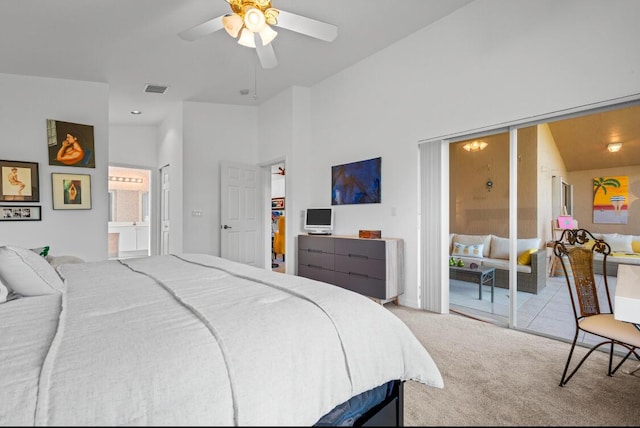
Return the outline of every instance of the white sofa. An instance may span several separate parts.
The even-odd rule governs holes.
[[[618,264],[623,264],[640,265],[640,236],[620,234],[615,233],[611,234],[592,233],[595,238],[603,240],[608,243],[611,248],[611,254],[607,257],[606,270],[608,276],[617,276]],[[595,252],[594,259],[594,273],[599,274],[603,274],[603,265],[601,261],[603,256]]]
[[[472,263],[496,269],[495,287],[508,288],[509,252],[509,239],[490,234],[486,235],[469,235],[452,233],[450,237],[449,255],[455,259],[462,259],[466,267]],[[517,252],[519,260],[517,266],[517,287],[519,291],[524,291],[536,294],[546,286],[547,256],[546,248],[541,248],[541,238],[519,238],[517,242]]]

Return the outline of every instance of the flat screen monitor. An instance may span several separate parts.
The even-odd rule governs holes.
[[[309,234],[331,234],[333,229],[334,215],[332,208],[306,208],[304,228]]]

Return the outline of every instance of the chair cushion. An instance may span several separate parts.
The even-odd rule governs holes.
[[[584,318],[579,322],[580,329],[595,334],[614,339],[619,341],[636,347],[640,347],[640,331],[631,323],[620,321],[615,319],[613,314],[598,314]]]

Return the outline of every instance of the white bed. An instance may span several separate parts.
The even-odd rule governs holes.
[[[62,282],[50,277],[49,269],[22,251],[12,253],[0,252],[0,277],[10,291],[19,273],[15,259],[33,271],[52,291],[0,303],[0,362],[0,425],[252,425],[257,426],[312,425],[333,408],[356,395],[393,380],[414,380],[439,389],[444,385],[437,366],[422,345],[396,316],[370,299],[335,286],[291,275],[280,274],[203,254],[187,254],[112,261],[66,264],[56,268]]]

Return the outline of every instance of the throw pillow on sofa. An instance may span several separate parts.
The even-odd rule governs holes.
[[[484,244],[465,245],[458,243],[454,243],[453,248],[452,256],[459,257],[464,257],[483,258],[483,250]]]
[[[611,248],[611,252],[631,253],[633,252],[632,243],[632,235],[623,235],[615,233],[616,234],[601,234],[601,239],[608,243]]]
[[[458,243],[464,245],[470,245],[483,244],[483,257],[489,257],[489,250],[491,242],[491,235],[470,235],[454,234],[453,239],[453,244]],[[452,249],[453,252],[453,246]]]
[[[536,248],[531,248],[531,249],[523,251],[519,256],[517,262],[520,265],[530,265],[531,263],[531,255],[539,250]]]

